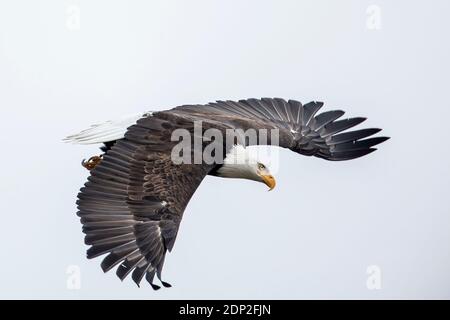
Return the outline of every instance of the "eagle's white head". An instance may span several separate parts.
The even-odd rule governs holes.
[[[250,154],[248,149],[241,145],[235,145],[230,150],[225,157],[223,165],[217,170],[216,175],[221,177],[230,178],[238,178],[252,180],[264,183],[269,187],[269,191],[275,187],[276,183],[274,178],[267,167]]]

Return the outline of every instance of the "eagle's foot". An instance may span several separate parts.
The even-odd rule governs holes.
[[[91,170],[95,168],[101,161],[103,157],[102,158],[102,155],[98,156],[93,156],[86,161],[84,158],[81,164],[84,167],[88,170]]]

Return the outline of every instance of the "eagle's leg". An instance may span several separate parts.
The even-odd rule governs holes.
[[[81,165],[87,169],[87,170],[91,170],[95,168],[101,161],[103,157],[102,155],[98,156],[93,156],[86,161],[87,160],[83,159]]]

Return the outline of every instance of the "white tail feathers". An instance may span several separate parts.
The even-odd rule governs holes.
[[[143,113],[128,115],[116,120],[110,120],[106,122],[99,124],[93,125],[89,128],[82,131],[76,134],[71,135],[62,140],[64,141],[76,144],[94,144],[107,142],[116,140],[124,138],[127,128],[133,125],[140,119],[152,115],[151,111],[146,113]]]

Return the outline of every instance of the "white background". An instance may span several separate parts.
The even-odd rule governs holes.
[[[0,203],[1,231],[0,298],[276,298],[450,298],[449,115],[449,1],[443,1],[135,1],[0,1],[0,96],[1,118]],[[343,108],[349,116],[368,116],[365,126],[381,127],[392,139],[380,146],[379,151],[356,161],[333,163],[281,150],[276,189],[268,194],[264,185],[248,181],[207,178],[196,192],[185,213],[174,251],[167,257],[163,277],[175,287],[154,292],[147,284],[139,288],[129,279],[122,282],[113,273],[102,274],[99,259],[88,260],[74,201],[89,172],[80,166],[81,159],[99,153],[96,146],[85,147],[63,144],[60,139],[97,122],[139,111],[167,109],[182,104],[265,96],[325,101],[324,110]],[[366,269],[373,264],[381,269],[381,290],[368,290]],[[80,268],[80,289],[68,287],[67,268],[73,264]],[[371,5],[380,10],[381,24],[374,23]]]

